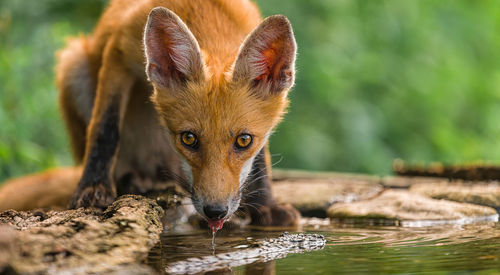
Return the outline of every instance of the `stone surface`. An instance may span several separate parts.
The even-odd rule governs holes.
[[[407,189],[411,187],[412,185],[420,183],[430,183],[443,182],[447,182],[450,180],[440,178],[422,177],[413,177],[393,176],[385,176],[380,179],[380,184],[386,188],[399,189]]]
[[[14,250],[15,230],[11,226],[0,224],[0,274],[7,273],[5,268],[8,268],[8,264],[10,261]]]
[[[412,185],[409,190],[412,192],[425,196],[437,199],[443,199],[460,202],[464,202],[493,207],[500,210],[500,182],[463,182],[465,181],[452,182],[446,181],[448,182],[433,182],[417,183]]]
[[[374,181],[367,178],[357,177],[324,175],[323,177],[313,177],[293,175],[289,175],[285,176],[275,177],[272,186],[273,193],[279,203],[290,203],[303,213],[309,213],[316,214],[320,212],[325,212],[330,204],[341,202],[351,202],[366,199],[374,196],[382,191],[382,186]]]
[[[421,221],[421,225],[433,224],[425,221],[435,221],[441,223],[461,221],[465,222],[477,219],[499,219],[495,209],[488,207],[476,205],[429,198],[403,190],[389,190],[382,192],[379,196],[366,200],[350,203],[340,203],[332,205],[327,212],[328,216],[332,218],[347,219],[375,219],[385,221]],[[402,224],[398,222],[394,224]],[[416,227],[419,224],[415,223]]]
[[[95,273],[118,274],[144,274],[153,273],[152,269],[141,264],[147,256],[148,251],[159,241],[159,235],[163,229],[161,222],[163,211],[154,201],[140,196],[127,195],[119,198],[105,211],[101,213],[96,210],[80,209],[74,210],[42,212],[38,211],[20,212],[10,210],[0,214],[0,223],[15,229],[14,245],[10,252],[9,266],[19,273],[57,273],[80,274]],[[2,234],[0,234],[0,255],[8,250],[2,248]]]

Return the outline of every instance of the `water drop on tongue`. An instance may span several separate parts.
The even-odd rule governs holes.
[[[213,253],[215,253],[215,238],[216,232],[222,228],[225,220],[223,219],[219,219],[221,220],[210,220],[208,221],[208,225],[212,231],[212,245]]]

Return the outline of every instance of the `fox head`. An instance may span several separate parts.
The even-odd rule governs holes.
[[[167,129],[176,148],[184,160],[193,203],[197,211],[208,220],[217,221],[226,219],[238,209],[245,184],[255,158],[265,145],[273,129],[279,122],[288,104],[287,94],[294,82],[295,68],[296,44],[290,22],[283,16],[272,16],[267,18],[246,37],[239,48],[234,49],[234,54],[226,72],[217,73],[207,63],[207,58],[213,58],[205,55],[193,34],[177,15],[165,8],[157,7],[150,12],[145,30],[144,39],[146,58],[146,73],[154,88],[152,98],[160,117]]]

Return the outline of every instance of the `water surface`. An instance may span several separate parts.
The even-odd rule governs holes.
[[[300,232],[323,234],[328,242],[322,249],[304,253],[290,253],[280,256],[275,260],[260,262],[254,260],[249,264],[208,271],[212,274],[273,274],[321,274],[344,273],[415,273],[426,272],[448,274],[465,273],[478,271],[482,274],[500,274],[500,222],[489,222],[464,225],[447,225],[417,228],[356,226],[341,224],[330,224],[326,221],[314,220],[302,226]],[[186,233],[168,232],[162,235],[160,244],[150,253],[148,264],[164,274],[167,267],[181,261],[192,258],[212,255],[211,232],[207,230],[192,230]],[[276,231],[249,229],[239,229],[217,233],[215,254],[247,250],[255,245],[259,239],[273,238],[279,236],[283,231]]]

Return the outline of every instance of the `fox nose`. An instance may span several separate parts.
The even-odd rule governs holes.
[[[227,213],[227,206],[220,204],[208,204],[210,205],[205,205],[203,208],[203,210],[208,219],[213,220],[218,220],[224,217]]]

